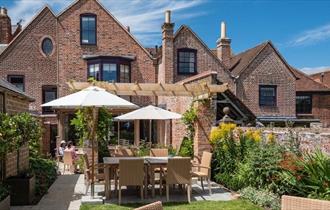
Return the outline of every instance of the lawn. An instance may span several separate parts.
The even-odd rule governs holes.
[[[259,210],[263,209],[255,205],[250,202],[243,200],[234,200],[232,201],[197,201],[190,203],[192,204],[182,203],[164,203],[164,209],[167,210],[213,210],[217,209],[226,210]],[[135,208],[141,206],[141,204],[124,204],[121,206],[116,205],[112,204],[107,204],[103,205],[82,205],[80,209],[81,210],[127,210]]]

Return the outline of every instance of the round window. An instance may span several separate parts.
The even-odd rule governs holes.
[[[53,43],[51,39],[49,38],[45,38],[44,40],[43,38],[42,45],[42,50],[44,54],[48,56],[52,53],[53,49]]]

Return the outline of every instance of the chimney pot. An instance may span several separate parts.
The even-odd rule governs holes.
[[[7,15],[7,9],[4,7],[0,7],[0,14],[3,15]]]
[[[226,25],[224,21],[222,21],[221,24],[221,39],[225,39],[226,37]]]
[[[171,23],[171,11],[170,10],[166,10],[165,13],[165,23]]]
[[[130,26],[127,26],[127,31],[130,32]]]

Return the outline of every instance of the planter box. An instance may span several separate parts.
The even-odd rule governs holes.
[[[8,195],[4,200],[0,201],[0,210],[10,210],[10,195]]]
[[[11,205],[27,205],[32,204],[35,194],[35,176],[30,176],[32,177],[12,177],[8,178],[6,182],[10,187]]]

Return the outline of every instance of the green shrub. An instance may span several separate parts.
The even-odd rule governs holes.
[[[99,109],[97,127],[97,132],[96,130],[98,144],[98,148],[99,162],[103,161],[103,156],[109,156],[108,146],[110,143],[110,136],[113,126],[113,118],[111,113],[107,109],[103,107]],[[72,119],[70,123],[75,129],[77,138],[79,139],[79,146],[83,146],[85,140],[91,139],[92,121],[93,123],[92,114],[92,108],[85,108],[78,110],[75,114],[75,118]]]
[[[252,187],[248,187],[239,191],[241,198],[246,199],[257,205],[261,206],[265,208],[269,208],[275,210],[280,209],[280,197],[268,190],[262,189],[257,189]]]
[[[9,195],[9,192],[8,187],[3,184],[0,183],[0,202],[4,199]]]
[[[36,183],[36,194],[37,196],[41,196],[45,194],[52,183],[56,180],[57,176],[57,169],[55,161],[49,159],[45,159],[40,157],[31,157],[30,160],[30,168],[31,172],[35,175]]]
[[[16,125],[16,134],[19,138],[18,137],[17,149],[25,143],[28,142],[29,146],[29,155],[33,157],[40,155],[40,143],[42,132],[41,126],[39,120],[28,113],[21,113],[14,115],[12,118]]]
[[[184,137],[181,144],[179,152],[179,156],[186,157],[193,157],[194,153],[193,148],[193,140],[188,138],[189,137]]]
[[[320,150],[316,150],[315,153],[309,153],[305,154],[303,158],[297,161],[298,170],[296,171],[289,170],[285,171],[281,174],[281,179],[282,177],[284,183],[291,187],[294,194],[299,195],[305,197],[320,199],[325,199],[330,200],[330,157],[326,154],[322,153]]]

